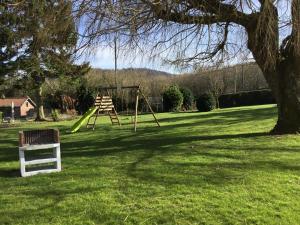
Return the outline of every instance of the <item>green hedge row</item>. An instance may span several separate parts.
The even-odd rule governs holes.
[[[271,91],[267,90],[263,90],[259,91],[255,91],[238,93],[235,94],[223,95],[219,97],[219,102],[220,108],[236,107],[241,106],[259,105],[266,104],[272,104],[276,103]]]

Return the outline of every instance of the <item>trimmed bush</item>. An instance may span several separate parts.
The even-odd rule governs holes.
[[[183,96],[183,102],[182,106],[184,110],[188,110],[192,109],[193,101],[194,103],[194,98],[193,94],[191,90],[187,88],[180,88],[180,90]]]
[[[219,96],[219,103],[221,108],[235,107],[242,106],[260,105],[265,104],[272,104],[276,103],[274,98],[272,95],[271,91],[267,90],[262,90],[260,91],[244,92],[233,94]]]
[[[164,111],[168,111],[168,112],[172,111],[176,111],[180,110],[181,107],[183,102],[183,96],[178,87],[179,86],[173,85],[175,86],[170,86],[163,94],[163,101]]]
[[[51,112],[51,116],[54,122],[55,120],[55,122],[58,121],[59,121],[60,117],[59,113],[57,109],[52,109]]]
[[[204,94],[197,98],[196,102],[196,106],[198,110],[198,111],[203,112],[207,112],[212,110],[216,108],[216,104],[215,99],[212,94],[208,93],[206,94]]]

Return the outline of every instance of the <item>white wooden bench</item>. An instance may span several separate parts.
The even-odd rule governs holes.
[[[61,171],[61,161],[60,148],[59,131],[55,129],[48,129],[46,130],[42,130],[20,131],[19,134],[19,150],[20,166],[21,176],[24,177],[35,175],[41,173],[46,173],[57,172]],[[40,150],[44,149],[53,149],[53,154],[50,158],[36,159],[26,161],[25,156],[25,151]],[[54,168],[39,169],[31,171],[26,171],[26,166],[33,165],[48,164],[50,163],[54,163]]]

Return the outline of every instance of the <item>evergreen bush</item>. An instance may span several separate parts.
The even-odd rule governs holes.
[[[169,111],[167,112],[173,111],[179,111],[183,103],[183,96],[178,86],[174,85],[172,86],[170,86],[163,94],[163,101],[164,111]]]
[[[206,93],[197,98],[196,105],[198,111],[203,112],[207,112],[212,110],[216,108],[216,103],[215,99],[211,93]]]
[[[187,88],[180,88],[180,90],[183,96],[183,102],[182,106],[184,110],[191,110],[193,105],[194,99],[194,98],[193,94],[191,90]]]

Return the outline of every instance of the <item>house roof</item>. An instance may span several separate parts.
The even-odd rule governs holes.
[[[13,102],[14,102],[14,106],[16,107],[20,107],[24,102],[28,100],[33,106],[37,106],[36,105],[29,97],[21,97],[17,98],[7,98],[1,99],[0,97],[0,107],[10,107],[12,103]]]

